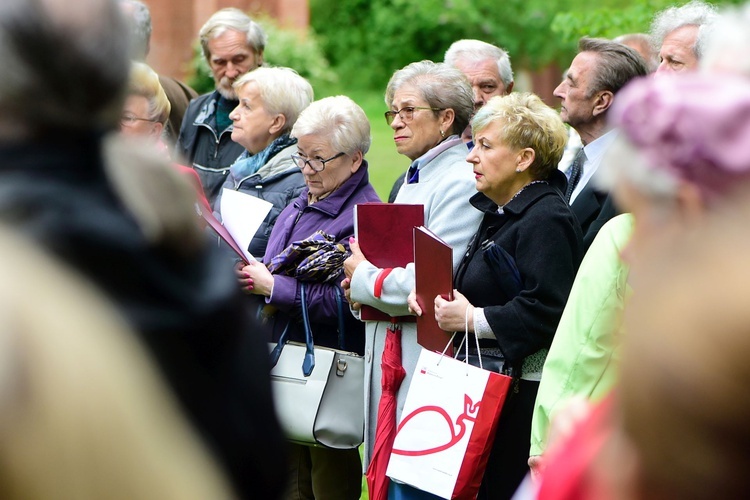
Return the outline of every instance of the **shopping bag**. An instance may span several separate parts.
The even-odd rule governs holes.
[[[511,377],[488,371],[439,353],[423,349],[417,363],[404,405],[387,471],[389,477],[446,499],[472,499],[476,497],[493,443],[497,423],[512,380]]]

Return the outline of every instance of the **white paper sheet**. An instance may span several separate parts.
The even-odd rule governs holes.
[[[245,254],[249,261],[256,260],[247,249],[250,242],[272,207],[272,203],[238,191],[223,188],[220,206],[220,210],[223,224]]]

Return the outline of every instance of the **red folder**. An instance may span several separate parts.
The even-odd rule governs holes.
[[[196,209],[200,215],[216,233],[219,237],[227,243],[230,247],[240,258],[245,263],[247,263],[247,258],[242,251],[229,232],[218,220],[208,208],[200,206],[202,204],[196,204]]]
[[[355,236],[362,252],[369,262],[381,269],[403,267],[414,260],[413,239],[413,228],[424,224],[424,205],[377,203],[356,204],[354,217],[355,221]],[[389,315],[364,304],[361,311],[361,320],[388,321],[392,320]]]
[[[439,327],[435,317],[434,303],[435,297],[439,295],[451,301],[453,297],[453,267],[452,248],[444,242],[427,228],[421,226],[414,228],[414,244],[416,299],[422,310],[422,315],[417,317],[417,342],[425,349],[442,352],[450,340],[450,334]],[[452,357],[453,347],[449,346],[447,351]]]

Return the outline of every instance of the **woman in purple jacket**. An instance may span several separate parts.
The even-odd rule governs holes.
[[[301,321],[300,282],[294,277],[282,274],[271,274],[266,265],[293,242],[306,239],[318,231],[323,231],[348,248],[349,238],[354,235],[353,210],[357,203],[380,201],[368,178],[368,166],[364,156],[370,147],[370,125],[363,110],[348,97],[338,96],[316,101],[302,112],[290,134],[297,139],[297,153],[292,156],[305,178],[306,187],[297,199],[280,214],[270,236],[263,263],[253,262],[238,271],[240,284],[245,291],[263,298],[266,324],[272,326],[269,341],[275,341],[288,325],[287,339],[304,342],[305,334]],[[290,444],[291,452],[289,498],[356,499],[360,498],[362,473],[358,449],[339,450]],[[338,319],[337,294],[344,292],[338,287],[344,275],[341,267],[336,278],[324,283],[306,283],[307,307],[316,346],[339,347],[337,331]],[[345,349],[362,354],[364,345],[364,324],[345,313]]]

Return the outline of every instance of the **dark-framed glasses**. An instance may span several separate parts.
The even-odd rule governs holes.
[[[415,110],[424,110],[441,111],[445,109],[443,108],[422,107],[416,106],[409,106],[401,108],[400,110],[389,110],[384,113],[385,119],[388,125],[391,125],[397,114],[403,122],[407,122],[412,121]]]
[[[327,163],[345,155],[344,151],[339,153],[327,159],[307,158],[300,156],[296,154],[291,155],[291,157],[297,166],[302,170],[304,169],[305,165],[309,165],[313,171],[320,172],[324,170]]]
[[[137,121],[142,121],[154,123],[157,121],[155,120],[138,117],[134,115],[130,114],[123,114],[121,117],[120,123],[125,126],[130,126],[134,125]]]

